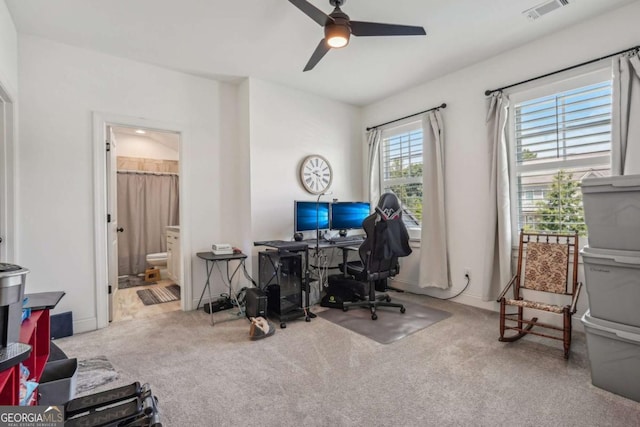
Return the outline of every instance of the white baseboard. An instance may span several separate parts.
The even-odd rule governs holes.
[[[95,317],[79,320],[73,320],[73,330],[74,334],[79,333],[87,332],[97,330],[97,318]]]
[[[448,298],[461,290],[445,290],[434,288],[421,288],[414,284],[399,280],[392,280],[391,286],[408,292],[430,296],[436,298]],[[474,307],[488,310],[498,312],[500,307],[496,301],[484,301],[481,297],[473,295],[468,295],[464,293],[450,301]],[[536,315],[540,321],[561,326],[563,321],[560,316],[540,311],[536,311]],[[573,317],[572,324],[573,331],[584,332],[584,327],[581,321],[583,313],[578,311]]]
[[[409,292],[428,296],[441,299],[448,298],[458,293],[460,289],[447,290],[435,288],[421,288],[414,284],[400,280],[393,279],[391,285],[391,286]],[[494,301],[484,301],[481,297],[464,293],[450,300],[451,301],[496,312],[499,311],[499,304]]]

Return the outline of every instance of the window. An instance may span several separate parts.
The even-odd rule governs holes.
[[[381,153],[380,157],[381,165],[381,186],[382,192],[393,192],[399,199],[403,208],[403,218],[407,227],[420,227],[422,216],[422,206],[423,186],[422,181],[423,159],[423,134],[421,121],[414,121],[398,126],[383,130],[380,147]]]
[[[595,74],[563,84],[565,89],[540,96],[540,92],[533,95],[512,97],[511,133],[512,137],[512,183],[515,236],[519,230],[567,233],[576,231],[582,236],[586,235],[580,183],[583,178],[593,176],[610,176],[612,94],[611,78],[599,72]],[[574,86],[566,89],[567,84]]]

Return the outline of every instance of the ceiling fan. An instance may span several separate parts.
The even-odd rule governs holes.
[[[320,42],[303,70],[308,71],[314,68],[317,64],[331,48],[340,48],[347,45],[351,35],[358,36],[398,36],[427,35],[423,27],[356,21],[352,21],[340,8],[347,0],[329,0],[330,4],[336,8],[328,15],[321,11],[306,0],[288,0],[294,5],[324,28],[325,36]]]

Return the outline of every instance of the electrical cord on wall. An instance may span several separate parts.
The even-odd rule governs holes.
[[[436,297],[434,296],[429,296],[431,297],[440,300],[450,300],[455,298],[461,295],[468,287],[470,283],[470,278],[469,274],[465,274],[465,276],[467,280],[467,282],[463,289],[460,292],[453,296],[445,298]]]

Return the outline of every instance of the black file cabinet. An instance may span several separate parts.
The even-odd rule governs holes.
[[[259,287],[267,293],[267,305],[269,315],[279,318],[281,328],[286,328],[286,321],[305,316],[302,306],[302,254],[284,251],[268,250],[259,252]]]

